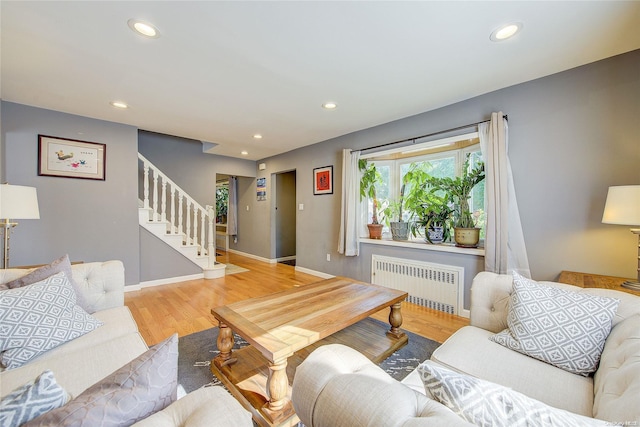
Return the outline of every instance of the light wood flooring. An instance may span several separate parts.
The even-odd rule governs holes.
[[[219,262],[228,263],[247,268],[248,272],[229,275],[218,279],[199,279],[146,288],[125,293],[125,303],[130,309],[138,325],[141,334],[148,345],[154,345],[176,332],[182,336],[217,326],[217,322],[210,313],[211,308],[308,284],[322,280],[318,277],[295,271],[295,267],[282,264],[271,264],[259,261],[232,253],[219,252],[222,256],[217,257]],[[425,308],[411,303],[402,302],[403,324],[401,328],[440,342],[445,340],[458,329],[468,324],[468,319]],[[371,316],[387,322],[389,310],[385,309]]]

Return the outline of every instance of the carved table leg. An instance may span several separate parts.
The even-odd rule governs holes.
[[[269,364],[269,376],[267,382],[267,389],[269,398],[268,409],[272,411],[281,411],[285,405],[288,388],[288,380],[286,372],[287,360],[282,361],[278,361]]]
[[[401,312],[401,303],[395,303],[390,307],[389,322],[391,327],[387,334],[389,334],[397,338],[399,338],[405,334],[399,329],[402,324],[403,320]]]
[[[220,368],[226,365],[235,363],[237,359],[232,357],[232,350],[234,343],[233,331],[226,324],[219,320],[219,333],[217,339],[217,347],[219,351],[219,355],[214,358],[214,363]]]

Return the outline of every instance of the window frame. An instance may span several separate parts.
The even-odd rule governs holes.
[[[375,158],[400,153],[407,154],[411,152],[448,145],[461,140],[479,138],[479,133],[476,131],[462,134],[453,137],[441,138],[398,148],[378,151],[368,154],[363,154],[360,158],[382,166],[390,165],[389,184],[389,199],[398,200],[401,186],[401,171],[402,165],[409,164],[419,161],[427,161],[446,158],[454,156],[456,177],[461,175],[467,154],[478,152],[482,153],[479,143],[466,147],[448,150],[422,155],[397,159],[388,159],[374,160]],[[369,210],[369,198],[367,197],[360,201],[360,238],[368,239]],[[391,234],[386,224],[383,228],[383,240],[391,239]],[[410,236],[408,243],[424,243],[424,238]],[[482,240],[480,246],[485,245]]]

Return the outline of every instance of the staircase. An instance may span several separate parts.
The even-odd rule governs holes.
[[[224,276],[225,265],[215,261],[215,215],[213,206],[203,207],[199,204],[143,156],[138,152],[139,164],[142,168],[143,175],[142,198],[139,202],[139,224],[154,235],[202,269],[205,278],[216,278]]]

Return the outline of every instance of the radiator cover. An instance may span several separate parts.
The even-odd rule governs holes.
[[[464,279],[464,268],[462,267],[376,255],[372,255],[371,283],[403,291],[409,294],[407,301],[418,305],[452,314],[459,315],[462,306]]]

